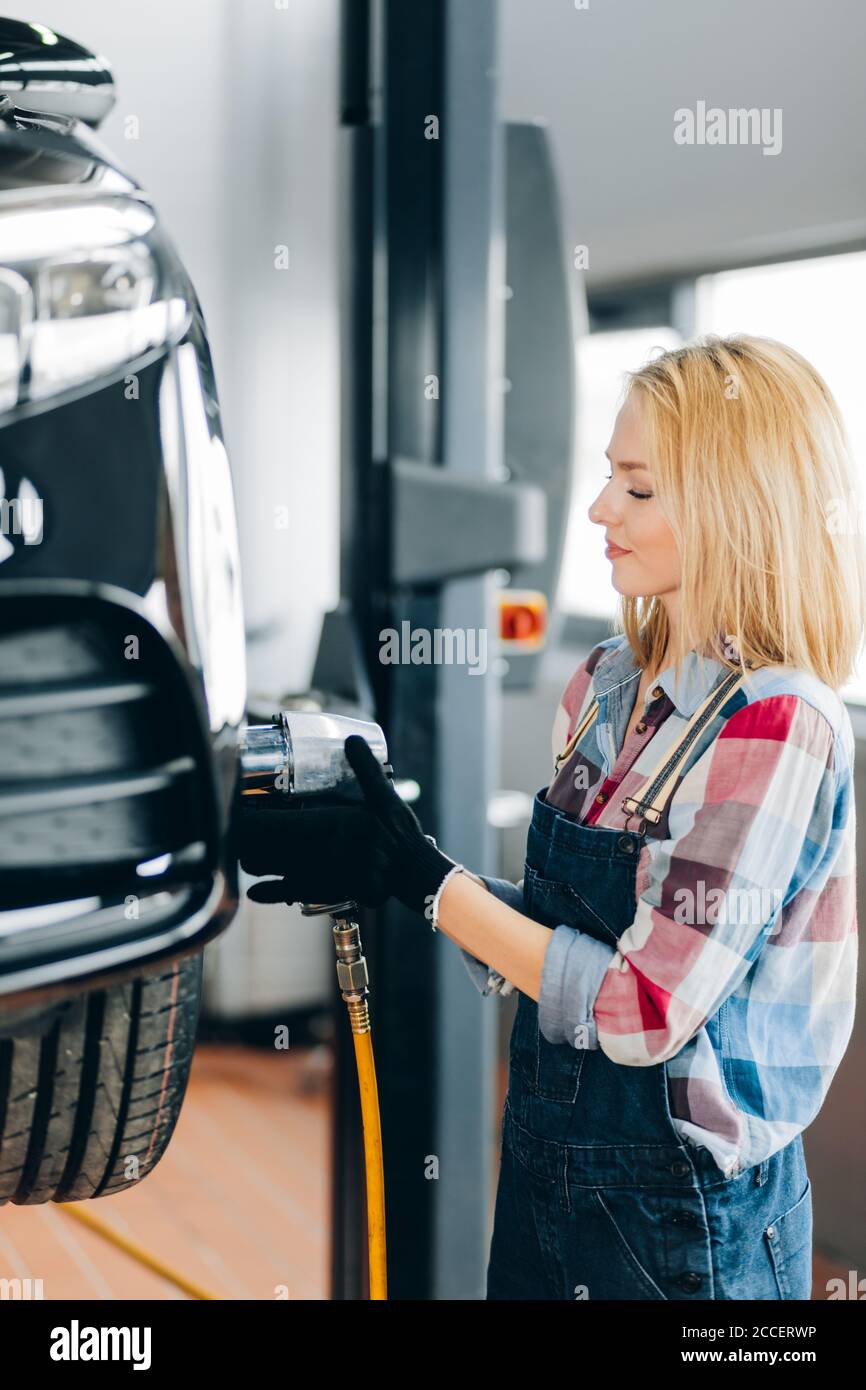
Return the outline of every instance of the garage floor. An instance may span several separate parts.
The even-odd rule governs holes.
[[[329,1281],[329,1047],[294,1048],[284,1053],[238,1045],[202,1044],[196,1050],[188,1094],[171,1145],[156,1171],[141,1185],[115,1197],[83,1204],[92,1213],[220,1299],[274,1299],[283,1286],[291,1299],[327,1299]],[[0,1209],[0,1278],[41,1279],[44,1299],[182,1299],[188,1296],[50,1204],[27,1208],[9,1204]],[[822,1299],[828,1278],[848,1273],[818,1255],[814,1256],[814,1297]]]
[[[82,1205],[127,1238],[132,1239],[220,1299],[274,1299],[276,1286],[287,1286],[290,1299],[327,1298],[330,1146],[328,1088],[329,1048],[300,1048],[281,1053],[248,1047],[205,1044],[197,1047],[188,1092],[171,1145],[154,1173],[133,1190]],[[0,1277],[42,1278],[44,1299],[173,1299],[186,1295],[50,1204],[31,1207],[7,1205],[0,1209]]]

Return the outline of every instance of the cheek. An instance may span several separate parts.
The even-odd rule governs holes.
[[[636,528],[642,552],[647,560],[651,560],[653,564],[668,571],[678,570],[678,553],[674,535],[667,521],[658,509],[654,507],[641,517]]]

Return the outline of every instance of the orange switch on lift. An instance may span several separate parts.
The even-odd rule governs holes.
[[[500,645],[503,650],[530,651],[543,647],[546,638],[548,606],[546,595],[540,591],[518,590],[501,590],[498,597],[500,620],[499,625]]]

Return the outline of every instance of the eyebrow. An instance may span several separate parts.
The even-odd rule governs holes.
[[[650,467],[646,463],[633,461],[621,461],[617,466],[626,471],[643,470],[651,473]],[[605,456],[611,464],[614,467],[614,462],[610,457],[609,453],[605,450]]]

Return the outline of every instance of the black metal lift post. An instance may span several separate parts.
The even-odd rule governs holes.
[[[343,416],[342,605],[356,629],[376,718],[385,730],[396,775],[419,782],[418,817],[449,854],[481,872],[496,872],[486,804],[494,784],[501,690],[493,659],[492,569],[541,559],[545,530],[537,489],[501,482],[504,252],[501,127],[496,114],[497,0],[347,0],[343,7],[341,115]],[[495,1015],[472,987],[456,947],[393,901],[364,924],[373,986],[373,1025],[383,1124],[390,1298],[400,1299],[471,1299],[483,1297],[495,1129],[492,1101]],[[350,1047],[340,1046],[335,1141],[334,1298],[363,1296],[363,1212],[358,1181],[361,1152]],[[406,623],[411,631],[483,630],[490,659],[483,674],[471,675],[467,665],[382,663],[382,633]]]

